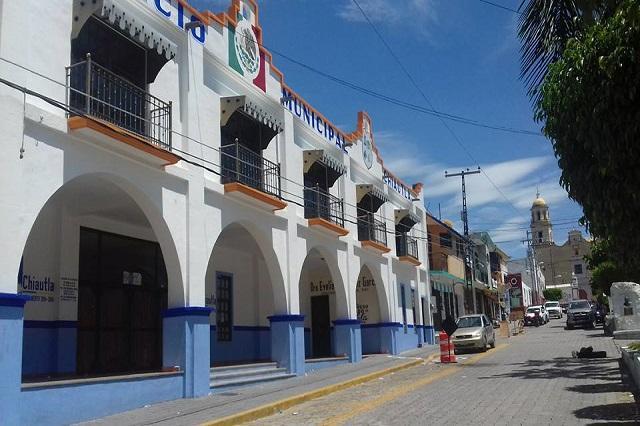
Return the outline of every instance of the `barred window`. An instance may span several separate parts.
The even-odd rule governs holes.
[[[233,316],[232,285],[232,275],[221,273],[217,273],[216,280],[216,321],[217,341],[232,341],[232,320]]]

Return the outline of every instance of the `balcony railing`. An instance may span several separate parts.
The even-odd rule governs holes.
[[[367,213],[358,215],[358,237],[359,241],[373,241],[387,246],[387,236],[385,223],[374,218],[373,214]]]
[[[343,200],[336,197],[323,190],[318,187],[304,187],[304,197],[305,217],[306,219],[317,218],[321,218],[340,226],[344,228],[344,219]]]
[[[172,105],[161,100],[139,87],[96,63],[87,54],[87,60],[72,65],[66,68],[66,78],[68,102],[73,115],[84,114],[111,123],[140,137],[159,147],[167,150],[171,150],[171,123]]]
[[[221,146],[221,179],[223,184],[235,182],[241,183],[265,193],[281,198],[281,184],[280,165],[263,158],[261,155],[251,150],[237,142]]]
[[[411,257],[414,259],[418,260],[418,245],[416,239],[408,235],[403,233],[396,236],[396,251],[398,257],[407,256]]]

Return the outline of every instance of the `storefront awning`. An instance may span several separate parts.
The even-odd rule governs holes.
[[[174,43],[163,37],[149,25],[149,19],[144,17],[141,13],[136,11],[128,2],[121,0],[98,0],[94,1],[80,0],[74,0],[73,7],[74,20],[72,31],[72,38],[76,38],[82,27],[89,17],[94,14],[113,27],[126,34],[127,33],[131,38],[149,49],[154,50],[160,55],[164,55],[167,60],[173,59],[177,53],[177,47]]]
[[[371,206],[366,206],[367,208],[371,208],[371,212],[376,212],[384,203],[388,201],[388,197],[386,195],[382,190],[375,186],[371,184],[357,184],[356,187],[356,200],[359,204],[367,194],[371,199]]]
[[[395,222],[396,226],[400,226],[407,231],[413,227],[416,224],[420,222],[420,217],[412,212],[410,209],[396,209],[394,212]]]
[[[238,117],[236,113],[259,124],[260,130],[254,137],[259,139],[261,149],[265,149],[274,137],[283,130],[283,125],[281,121],[271,113],[250,100],[244,95],[220,97],[220,107],[221,111],[220,118],[220,126],[226,126],[232,119],[234,120]]]
[[[319,149],[321,150],[305,150],[303,153],[303,169],[305,174],[318,174],[322,171],[318,168],[326,169],[326,174],[328,187],[331,187],[340,176],[346,173],[346,166],[339,160],[330,155],[325,150]]]

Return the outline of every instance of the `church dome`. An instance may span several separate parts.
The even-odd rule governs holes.
[[[533,202],[532,207],[546,207],[547,205],[546,201],[541,197],[539,192],[537,192],[536,197],[536,198]]]

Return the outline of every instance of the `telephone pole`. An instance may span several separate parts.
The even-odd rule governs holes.
[[[465,250],[465,265],[464,269],[465,277],[465,282],[468,289],[470,288],[473,304],[473,312],[477,314],[477,305],[475,291],[473,287],[473,269],[469,235],[468,214],[466,196],[465,175],[479,174],[481,171],[478,165],[478,169],[472,171],[468,168],[458,173],[449,173],[445,170],[445,178],[461,176],[462,186],[462,207],[461,218],[463,222],[464,234],[465,242],[464,246]],[[468,266],[470,270],[466,270]]]
[[[540,301],[540,287],[537,274],[537,267],[533,242],[531,238],[530,231],[526,231],[527,235],[526,239],[520,241],[527,244],[527,260],[530,265],[530,269],[532,274],[532,284],[534,287],[535,298],[532,302],[537,305]]]

